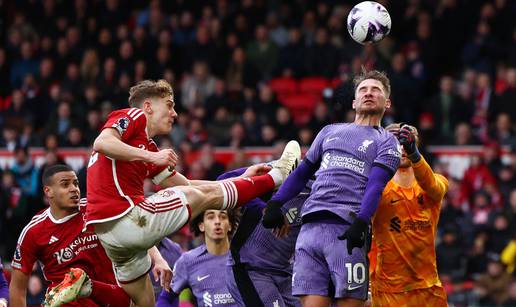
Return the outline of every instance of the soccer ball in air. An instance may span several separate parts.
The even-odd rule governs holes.
[[[347,24],[348,32],[355,41],[361,44],[372,43],[378,42],[386,36],[390,32],[391,26],[391,18],[385,7],[378,3],[373,1],[364,1],[354,6],[350,12],[347,19]]]

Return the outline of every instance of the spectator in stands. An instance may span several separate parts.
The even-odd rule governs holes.
[[[224,165],[216,160],[215,159],[215,151],[213,146],[209,143],[204,143],[201,148],[201,154],[199,160],[201,164],[205,171],[205,178],[199,178],[202,180],[216,180],[220,174],[224,173],[225,169]]]
[[[503,212],[497,212],[493,214],[494,218],[491,224],[489,236],[491,239],[488,245],[488,252],[492,252],[499,255],[502,251],[508,244],[512,238],[514,230],[513,227],[510,226],[508,218]]]
[[[2,139],[0,139],[0,147],[7,149],[7,150],[12,152],[15,150],[16,146],[18,143],[18,135],[17,131],[14,127],[6,126],[2,131]]]
[[[214,94],[216,79],[211,75],[207,62],[197,61],[193,63],[192,74],[186,77],[182,84],[181,90],[182,94],[182,106],[187,109],[190,109],[195,106],[204,104],[206,98]]]
[[[516,306],[516,280],[513,280],[510,284],[509,286],[508,293],[509,298],[501,305],[505,307]]]
[[[19,146],[14,150],[15,160],[11,168],[12,173],[14,174],[17,185],[21,188],[23,195],[27,197],[33,197],[37,195],[38,191],[38,186],[37,186],[39,171],[29,154],[29,148]]]
[[[259,73],[262,80],[267,80],[271,78],[276,68],[279,56],[279,51],[276,45],[270,40],[268,30],[262,23],[255,28],[255,40],[249,43],[246,47],[246,52],[249,62]]]
[[[499,113],[496,118],[495,125],[494,123],[494,128],[491,132],[491,137],[495,140],[501,144],[506,145],[516,145],[516,134],[514,131],[513,126],[510,115],[507,113]]]
[[[463,201],[468,201],[474,193],[484,188],[487,184],[494,185],[496,184],[496,180],[493,174],[492,174],[480,155],[476,155],[471,158],[471,163],[469,167],[465,172],[461,184],[461,193]]]
[[[300,77],[304,75],[304,67],[303,62],[305,57],[306,49],[302,41],[302,37],[301,30],[296,27],[291,27],[288,32],[288,41],[287,45],[281,48],[279,57],[278,68],[279,75],[284,76]]]
[[[442,242],[436,247],[437,265],[439,274],[443,282],[452,281],[459,281],[463,279],[466,267],[465,266],[464,255],[463,250],[457,236],[457,229],[453,226],[449,225],[445,227],[442,236]]]
[[[454,85],[454,81],[451,76],[444,75],[440,81],[440,90],[438,94],[433,97],[425,106],[425,110],[432,113],[435,125],[439,130],[439,135],[448,139],[452,139],[454,130],[458,123],[463,122],[469,122],[473,113],[473,105],[461,99],[455,92]]]
[[[489,254],[488,259],[487,272],[481,275],[475,284],[475,292],[479,299],[480,304],[491,305],[499,305],[505,302],[509,298],[508,291],[509,285],[511,281],[511,276],[505,272],[505,268],[503,264],[500,260],[500,256],[497,254]]]

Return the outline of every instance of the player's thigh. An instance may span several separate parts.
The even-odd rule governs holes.
[[[324,240],[325,248],[325,258],[329,268],[333,284],[335,287],[335,298],[347,298],[365,301],[367,298],[369,279],[369,274],[367,252],[367,245],[361,248],[353,248],[351,255],[347,252],[347,242],[344,240],[339,240],[338,237],[348,229],[349,225],[337,224],[327,224],[325,230]]]
[[[154,194],[148,197],[142,202],[137,205],[135,212],[135,216],[132,218],[136,225],[140,227],[143,231],[142,245],[146,245],[150,248],[159,242],[165,237],[179,230],[188,222],[191,217],[191,210],[188,199],[183,191],[174,187],[161,190]]]
[[[201,213],[207,210],[212,209],[220,209],[223,203],[224,196],[223,195],[221,186],[217,183],[198,186],[179,186],[174,188],[182,192],[185,196],[186,200],[189,205],[191,209],[191,217],[194,218]]]
[[[434,286],[433,287],[424,289],[419,289],[403,292],[393,293],[378,291],[372,291],[372,302],[371,306],[375,307],[392,306],[401,306],[414,307],[421,306],[421,302],[425,302],[425,306],[440,307],[448,306],[446,292],[441,286]]]
[[[292,281],[292,294],[298,296],[315,295],[328,297],[332,295],[330,273],[323,253],[324,249],[320,239],[322,229],[320,225],[315,223],[309,223],[302,226],[296,242]]]

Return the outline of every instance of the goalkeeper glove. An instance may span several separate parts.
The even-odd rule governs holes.
[[[407,157],[410,161],[414,163],[418,162],[422,158],[418,150],[416,138],[417,134],[417,131],[413,126],[403,124],[400,128],[399,132],[397,136],[400,143],[403,147],[407,153]]]

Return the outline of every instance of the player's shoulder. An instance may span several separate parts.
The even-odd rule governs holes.
[[[201,245],[183,254],[184,255],[189,259],[193,259],[198,257],[204,254],[207,250],[206,246],[205,244],[201,244]]]
[[[182,253],[182,249],[181,246],[177,243],[168,238],[165,237],[160,243],[161,246],[166,249],[166,250],[175,252]]]
[[[135,121],[140,118],[144,120],[146,119],[143,110],[142,110],[138,108],[126,108],[122,109],[119,109],[111,112],[108,116],[108,118],[123,118],[127,119],[128,122],[131,118],[131,120]]]
[[[37,213],[31,220],[23,229],[18,240],[18,244],[22,244],[25,238],[32,236],[34,234],[41,235],[41,231],[47,228],[49,223],[49,209],[47,208]]]

